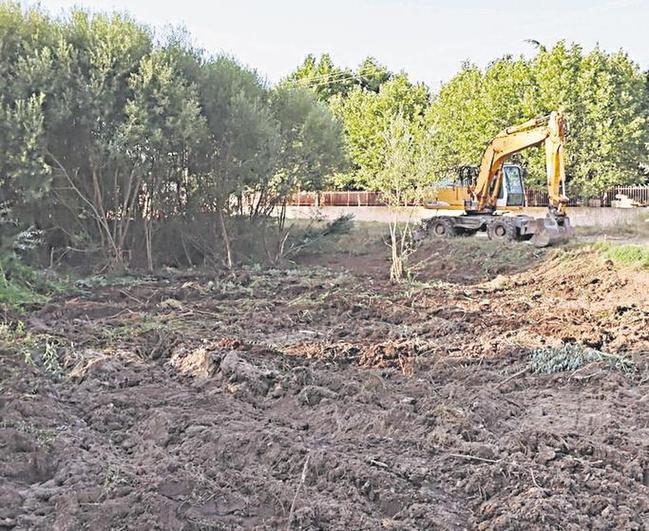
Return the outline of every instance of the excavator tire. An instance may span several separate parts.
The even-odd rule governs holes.
[[[442,218],[438,219],[435,219],[430,222],[429,229],[429,234],[436,238],[452,238],[456,236],[457,232],[456,228],[450,220],[446,218]]]
[[[495,241],[512,241],[516,240],[516,228],[514,224],[502,219],[490,223],[487,228],[487,234],[489,239]]]

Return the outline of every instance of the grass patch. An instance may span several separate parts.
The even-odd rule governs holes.
[[[631,244],[617,245],[601,242],[594,245],[594,248],[616,264],[633,267],[641,269],[649,270],[649,245],[641,245]]]
[[[308,236],[311,244],[300,249],[300,254],[317,255],[337,255],[360,256],[365,255],[377,249],[385,249],[384,241],[388,236],[388,227],[387,223],[357,221],[347,216],[330,221],[325,220],[310,222],[303,220],[290,220],[295,229],[297,234],[312,234],[325,236],[315,238]]]
[[[491,241],[481,235],[466,237],[459,237],[446,240],[429,237],[420,243],[412,258],[412,272],[424,278],[428,278],[440,274],[448,279],[464,282],[477,282],[494,278],[498,275],[505,275],[524,271],[533,267],[556,249],[539,249],[527,243],[517,242],[512,243]]]
[[[4,322],[0,323],[0,343],[7,349],[14,352],[24,360],[27,364],[45,371],[48,375],[56,379],[61,378],[64,372],[59,362],[59,353],[60,341],[56,338],[45,335],[35,335],[28,330],[22,321],[14,322]]]

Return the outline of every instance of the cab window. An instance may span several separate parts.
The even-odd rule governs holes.
[[[515,166],[505,167],[504,170],[506,181],[507,188],[509,193],[518,194],[522,194],[523,192],[522,181],[521,177],[520,168]]]

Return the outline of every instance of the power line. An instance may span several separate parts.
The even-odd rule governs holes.
[[[361,77],[355,74],[338,73],[340,74],[334,74],[322,75],[305,78],[289,80],[285,81],[286,84],[296,86],[303,84],[311,84],[318,83],[316,84],[326,85],[352,80],[362,81]]]

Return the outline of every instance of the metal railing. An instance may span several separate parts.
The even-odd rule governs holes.
[[[290,195],[287,205],[296,206],[322,207],[327,206],[344,206],[348,207],[359,206],[385,206],[386,204],[380,192],[364,191],[325,191],[321,192],[301,192]],[[649,186],[619,186],[613,188],[605,193],[600,197],[591,197],[571,196],[569,206],[611,206],[612,202],[616,200],[616,196],[621,194],[638,204],[649,207]],[[526,189],[526,196],[527,206],[548,206],[548,192],[531,189]]]
[[[571,195],[570,198],[569,206],[575,206],[610,207],[617,198],[618,195],[623,195],[629,198],[633,202],[643,206],[649,206],[649,186],[617,186],[607,191],[600,197],[586,197]],[[547,192],[529,189],[526,192],[527,206],[548,206],[548,196]]]

